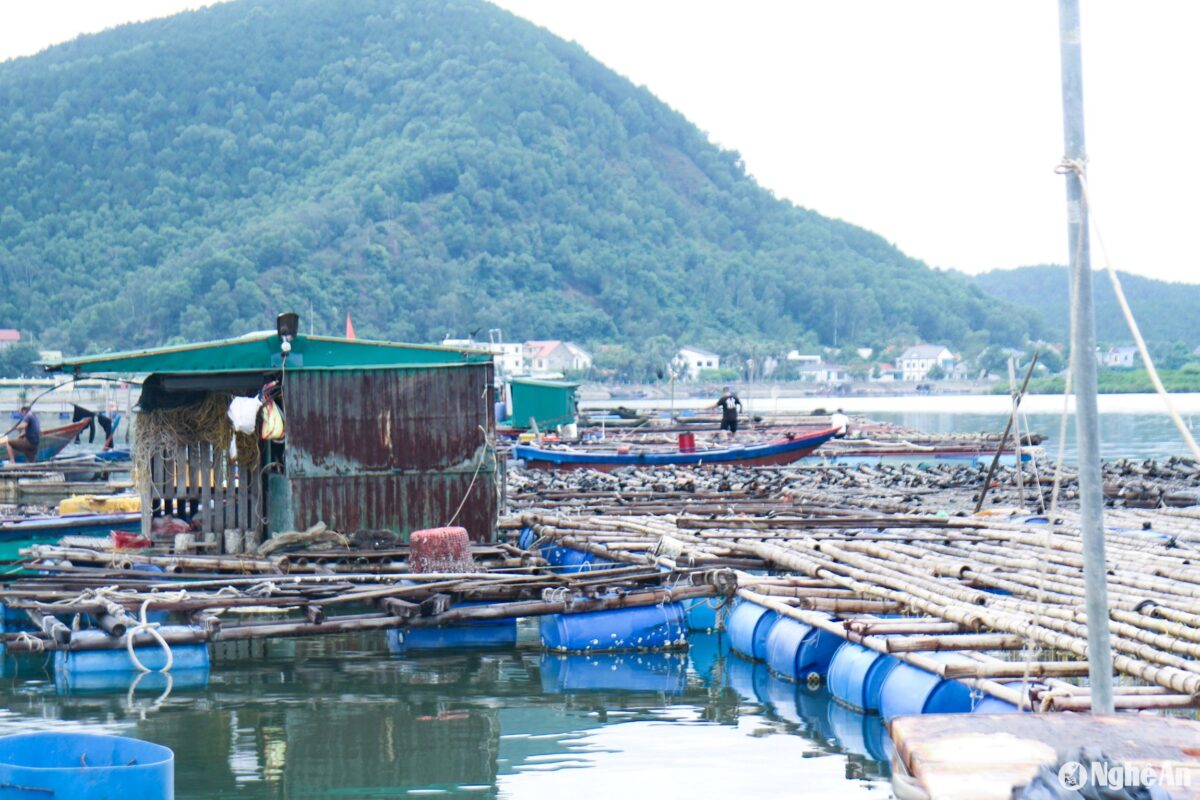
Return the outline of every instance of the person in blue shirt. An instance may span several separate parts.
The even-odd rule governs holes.
[[[25,456],[29,462],[35,461],[40,444],[41,435],[40,422],[28,406],[23,406],[18,410],[21,416],[19,421],[13,430],[16,435],[7,437],[6,444],[9,460],[14,461],[17,453]]]

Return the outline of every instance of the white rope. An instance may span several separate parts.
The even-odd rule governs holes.
[[[20,631],[17,635],[14,643],[26,646],[30,652],[43,652],[45,649],[45,642],[41,639],[32,635],[24,631]]]
[[[134,666],[139,672],[144,673],[152,671],[143,664],[136,654],[134,646],[134,639],[140,632],[146,632],[156,640],[165,653],[166,660],[164,665],[158,672],[168,673],[173,668],[173,653],[169,645],[158,630],[159,624],[149,622],[147,618],[147,610],[149,605],[155,598],[147,597],[141,607],[139,624],[126,631],[125,638],[127,652]]]
[[[1168,414],[1195,458],[1200,461],[1200,449],[1188,428],[1174,406],[1169,394],[1162,383],[1125,295],[1116,271],[1111,262],[1098,224],[1086,181],[1086,163],[1065,159],[1057,170],[1060,174],[1073,171],[1080,185],[1083,199],[1092,222],[1103,259],[1105,269],[1109,277],[1120,308],[1134,340],[1155,390],[1163,401]]]

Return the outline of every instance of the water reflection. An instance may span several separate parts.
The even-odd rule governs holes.
[[[384,636],[367,635],[234,648],[216,654],[206,681],[175,680],[165,698],[163,678],[147,675],[131,693],[127,684],[56,685],[45,658],[7,659],[0,733],[60,726],[139,736],[175,750],[178,798],[362,798],[425,795],[534,798],[615,794],[637,784],[640,793],[664,796],[887,796],[885,736],[827,697],[772,677],[764,667],[733,656],[721,636],[697,634],[688,653],[563,656],[520,645],[501,650],[389,654]]]

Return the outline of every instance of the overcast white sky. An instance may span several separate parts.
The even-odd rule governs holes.
[[[498,0],[498,4],[570,40],[688,116],[722,146],[740,151],[752,175],[782,198],[877,231],[910,254],[935,266],[973,271],[1066,260],[1063,179],[1052,172],[1062,154],[1056,2],[1044,0]],[[1093,199],[1110,255],[1121,269],[1160,278],[1200,283],[1200,248],[1191,235],[1200,217],[1200,109],[1195,82],[1200,73],[1200,0],[1082,0],[1086,105]],[[201,0],[0,0],[0,59],[29,54],[82,33],[210,4]]]

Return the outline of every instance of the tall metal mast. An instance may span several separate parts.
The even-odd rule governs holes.
[[[1096,350],[1087,210],[1080,178],[1086,162],[1083,103],[1080,17],[1078,0],[1059,0],[1060,42],[1065,149],[1070,259],[1070,278],[1072,282],[1071,359],[1076,395],[1076,423],[1087,622],[1089,677],[1093,713],[1113,713],[1112,674],[1098,426]]]

